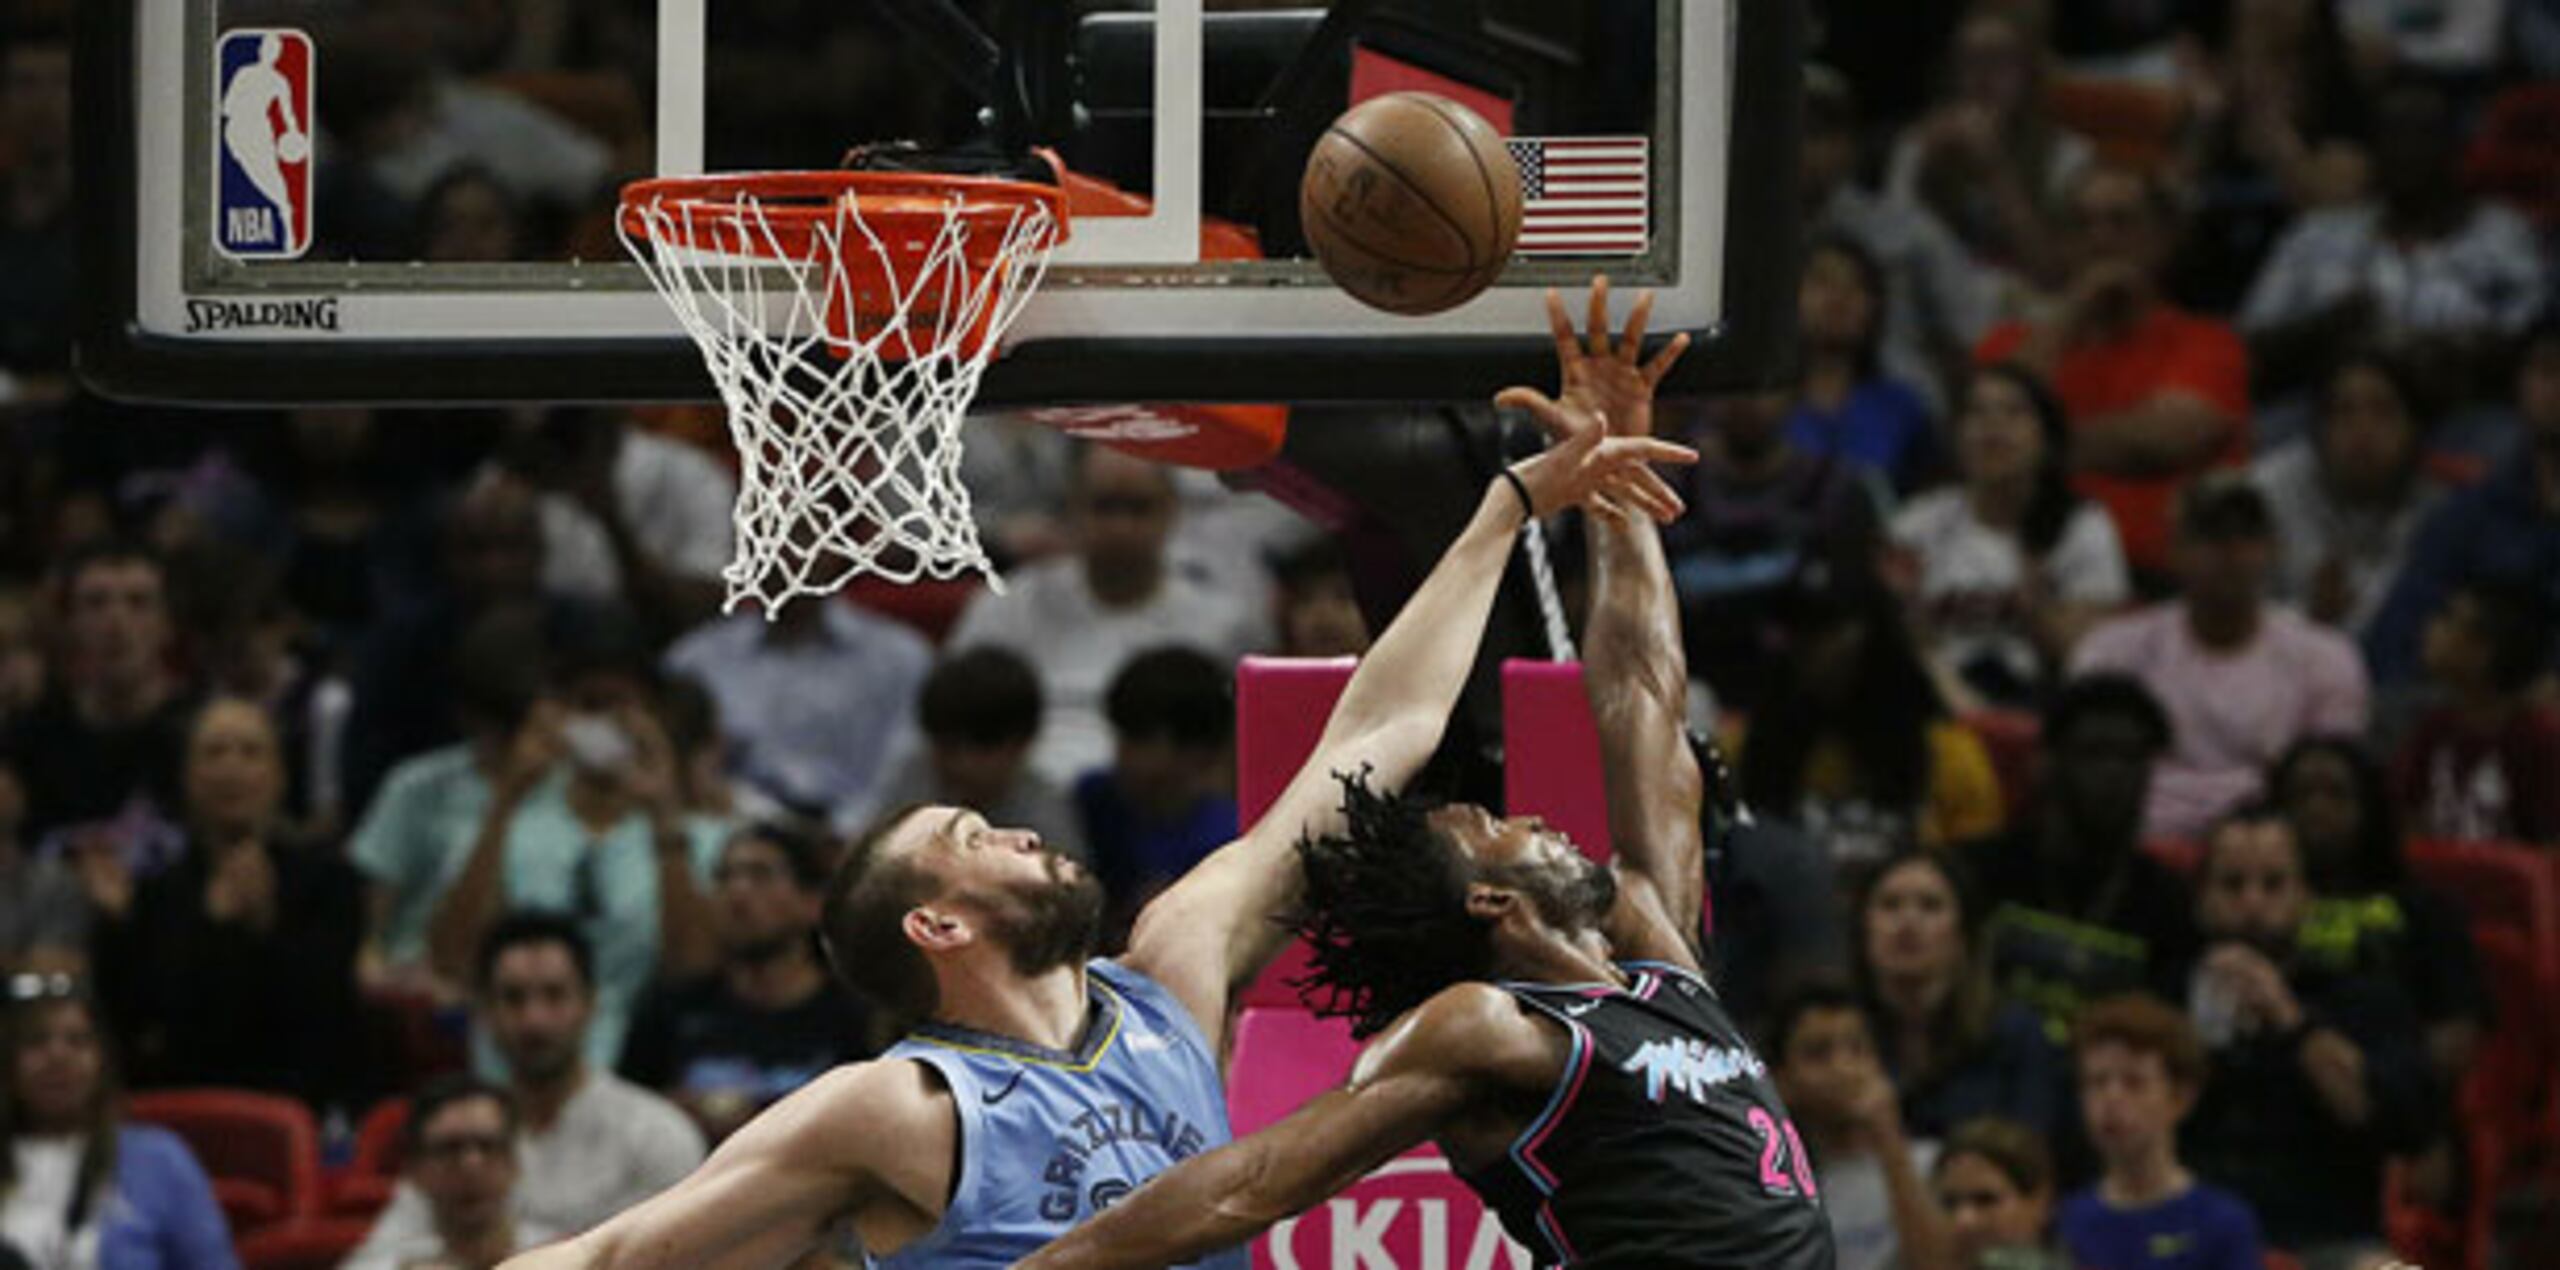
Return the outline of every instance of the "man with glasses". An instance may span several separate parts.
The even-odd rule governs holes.
[[[2016,360],[2046,378],[2068,410],[2073,431],[2071,460],[2080,494],[2106,505],[2138,575],[2156,581],[2169,568],[2170,501],[2187,480],[2211,468],[2237,466],[2247,457],[2249,408],[2247,348],[2228,326],[2169,305],[2160,290],[2177,233],[2171,197],[2154,179],[2127,168],[2100,164],[2077,179],[2066,197],[2066,243],[2073,272],[2062,292],[2038,319],[1994,327],[1976,352],[1982,364]]]
[[[697,980],[660,983],[637,1009],[619,1070],[626,1079],[657,1090],[686,1109],[714,1140],[725,1137],[754,1113],[842,1062],[868,1056],[866,1012],[834,990],[814,941],[835,846],[820,830],[775,820],[739,831],[725,845],[713,875],[712,898],[722,959],[718,970]]]
[[[514,1208],[523,1167],[515,1149],[519,1124],[514,1101],[503,1088],[465,1073],[432,1081],[414,1097],[402,1141],[404,1180],[425,1200],[432,1228],[404,1232],[383,1221],[343,1265],[342,1270],[404,1270],[419,1266],[481,1267],[557,1238],[559,1233],[533,1220],[517,1218]]]
[[[1172,559],[1167,551],[1177,519],[1179,495],[1168,469],[1098,446],[1089,446],[1080,454],[1070,500],[1075,554],[1009,572],[1004,595],[984,594],[965,613],[949,641],[953,651],[989,644],[1016,653],[1034,667],[1049,707],[1030,761],[1039,774],[1062,787],[1111,761],[1114,745],[1103,705],[1112,679],[1133,655],[1169,644],[1194,649],[1223,664],[1269,643],[1261,598],[1234,595]]]

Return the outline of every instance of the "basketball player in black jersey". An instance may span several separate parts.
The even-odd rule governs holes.
[[[1596,583],[1583,651],[1603,757],[1615,867],[1595,865],[1537,818],[1500,819],[1471,804],[1432,805],[1344,772],[1345,829],[1300,843],[1308,879],[1300,925],[1316,949],[1312,1000],[1376,1040],[1347,1081],[1266,1130],[1171,1170],[1021,1264],[1036,1270],[1161,1267],[1235,1244],[1321,1201],[1413,1146],[1431,1139],[1542,1265],[1659,1270],[1831,1270],[1835,1256],[1809,1160],[1770,1079],[1702,976],[1702,775],[1684,735],[1688,679],[1674,594],[1655,529],[1622,508],[1590,509]],[[1566,408],[1603,412],[1614,435],[1649,434],[1652,391],[1685,343],[1640,363],[1647,296],[1620,337],[1610,335],[1605,281],[1593,284],[1587,348],[1560,301],[1550,298]]]

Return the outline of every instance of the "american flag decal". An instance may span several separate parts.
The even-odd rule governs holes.
[[[1520,255],[1628,255],[1641,253],[1647,245],[1651,194],[1649,137],[1614,137],[1509,138],[1506,143],[1522,174],[1526,210],[1517,250]]]

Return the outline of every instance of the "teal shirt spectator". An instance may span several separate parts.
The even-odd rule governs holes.
[[[350,860],[372,887],[389,893],[390,907],[381,928],[370,933],[376,953],[388,965],[421,964],[427,959],[426,931],[436,903],[457,878],[469,856],[492,797],[491,786],[479,770],[468,743],[439,748],[403,761],[386,776],[347,845]]]
[[[597,1008],[586,1038],[586,1060],[600,1069],[615,1069],[638,1000],[656,974],[661,942],[657,858],[647,817],[634,813],[597,836],[578,821],[567,800],[567,776],[555,773],[525,798],[508,826],[503,881],[506,908],[563,912],[579,922],[595,953]],[[690,814],[683,827],[697,883],[707,889],[722,845],[736,826],[726,818]],[[475,1066],[494,1077],[501,1074],[483,1037],[474,1036]]]

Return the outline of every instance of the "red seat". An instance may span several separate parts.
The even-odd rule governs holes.
[[[215,1184],[217,1199],[229,1198],[225,1211],[234,1217],[235,1237],[259,1227],[316,1216],[322,1207],[318,1130],[308,1109],[298,1101],[273,1095],[230,1089],[153,1090],[131,1096],[128,1107],[134,1119],[166,1127],[182,1138]]]
[[[2466,181],[2476,193],[2510,202],[2546,230],[2560,222],[2560,153],[2560,84],[2519,84],[2502,90],[2487,104],[2464,162]]]
[[[403,1161],[403,1139],[410,1106],[406,1099],[387,1099],[370,1110],[359,1127],[352,1157],[344,1169],[327,1179],[328,1208],[334,1214],[370,1217],[387,1205],[397,1184]]]
[[[373,1224],[371,1218],[315,1218],[283,1224],[238,1239],[235,1249],[244,1270],[333,1270],[367,1238]]]
[[[2533,847],[2499,843],[2419,842],[2411,844],[2406,855],[2413,873],[2422,882],[2457,898],[2468,909],[2475,930],[2500,929],[2516,932],[2522,939],[2525,953],[2549,1001],[2560,995],[2560,866],[2550,854]]]
[[[1530,1264],[1474,1193],[1455,1177],[1436,1150],[1426,1145],[1387,1163],[1324,1204],[1279,1223],[1255,1243],[1254,1265],[1379,1265],[1444,1267]],[[1311,1097],[1342,1082],[1359,1051],[1345,1023],[1286,1008],[1248,1008],[1239,1023],[1229,1085],[1231,1119],[1238,1135],[1248,1134],[1288,1114]]]
[[[2013,824],[2020,816],[2034,787],[2040,750],[2040,720],[2033,714],[2018,711],[1982,710],[1965,715],[1961,723],[1979,739],[1987,754],[2002,793],[2007,816]]]

